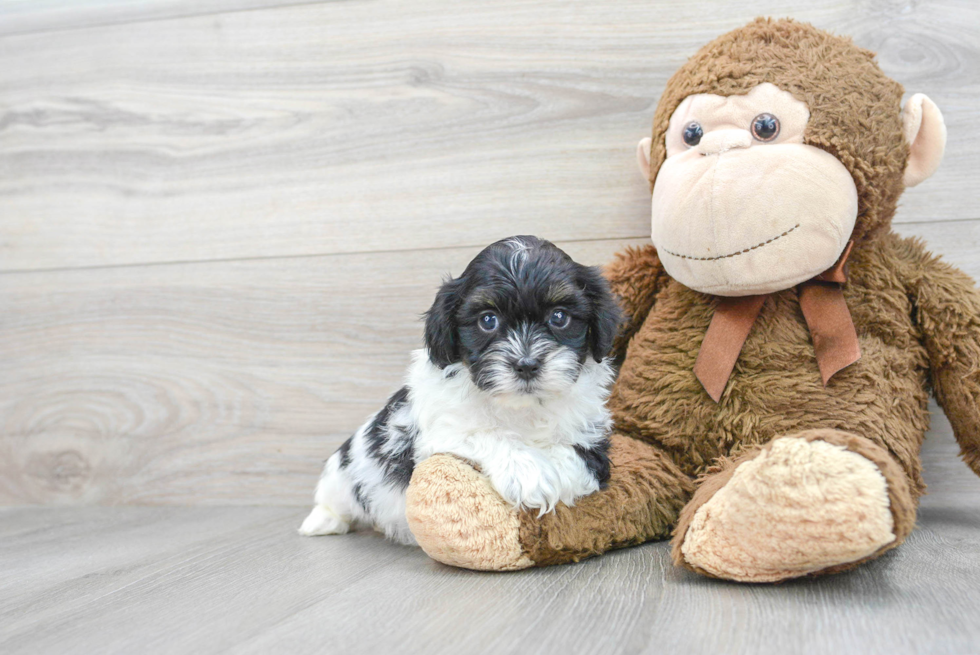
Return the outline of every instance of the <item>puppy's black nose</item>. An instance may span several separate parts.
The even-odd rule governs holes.
[[[530,380],[540,371],[540,363],[536,358],[524,357],[517,361],[514,365],[515,371],[519,377],[525,380]]]

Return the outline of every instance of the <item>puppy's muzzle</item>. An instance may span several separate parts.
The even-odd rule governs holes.
[[[530,357],[523,357],[513,363],[513,368],[517,377],[525,381],[529,381],[535,378],[541,369],[541,365],[538,359]]]

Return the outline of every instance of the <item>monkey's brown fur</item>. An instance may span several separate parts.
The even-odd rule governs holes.
[[[813,27],[788,20],[758,20],[705,46],[671,78],[655,114],[651,155],[651,180],[665,159],[665,133],[672,113],[686,96],[699,93],[738,95],[769,81],[806,103],[812,113],[803,140],[836,156],[850,172],[858,190],[859,210],[844,294],[859,338],[862,359],[836,374],[824,388],[795,287],[770,295],[750,333],[719,404],[710,399],[693,373],[694,363],[718,299],[688,289],[666,275],[653,246],[625,251],[606,270],[631,322],[618,343],[625,359],[610,400],[618,433],[613,437],[613,477],[607,489],[539,519],[534,513],[521,514],[520,540],[525,553],[538,565],[577,560],[616,547],[668,536],[676,525],[674,560],[692,569],[679,551],[693,514],[727,482],[736,466],[783,436],[820,439],[873,461],[887,483],[895,540],[864,560],[900,544],[912,529],[918,497],[924,492],[918,451],[928,424],[927,399],[931,388],[949,418],[967,464],[980,475],[980,297],[969,277],[926,252],[921,242],[889,232],[909,153],[900,118],[902,87],[882,74],[871,53]],[[858,564],[850,561],[814,573],[832,572]]]

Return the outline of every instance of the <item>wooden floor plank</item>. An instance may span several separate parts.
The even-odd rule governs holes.
[[[141,651],[195,652],[200,645],[215,653],[259,629],[295,612],[408,555],[420,560],[420,552],[395,546],[366,534],[336,542],[328,556],[311,540],[301,540],[295,532],[296,513],[239,507],[214,510],[140,508],[86,509],[77,511],[94,518],[101,531],[91,526],[66,540],[37,535],[33,541],[43,541],[27,561],[0,550],[0,560],[17,567],[20,573],[3,594],[9,597],[11,588],[26,591],[0,606],[0,624],[5,625],[0,649],[58,652],[79,638],[95,623],[99,648],[122,653],[135,647],[133,636],[138,633]],[[104,526],[106,518],[122,515],[121,526]]]
[[[649,129],[654,107],[669,75],[702,44],[764,10],[716,1],[629,0],[610,8],[583,0],[525,3],[518,0],[472,3],[350,0],[148,22],[0,38],[0,271],[471,246],[514,233],[537,233],[555,240],[644,237],[649,231],[649,193],[634,164],[635,144]],[[883,68],[913,91],[929,93],[946,114],[950,137],[946,161],[934,178],[906,193],[897,221],[977,218],[980,132],[974,112],[980,101],[980,45],[973,28],[980,23],[980,4],[966,0],[928,0],[911,6],[794,0],[778,10],[852,36],[858,44],[879,49]]]
[[[0,650],[6,653],[131,652],[451,653],[529,652],[742,653],[967,653],[980,641],[980,626],[971,618],[980,596],[980,481],[959,461],[947,423],[939,419],[923,449],[925,475],[931,491],[922,501],[918,528],[900,549],[849,574],[777,585],[740,585],[704,579],[671,566],[667,544],[650,544],[575,565],[508,574],[485,574],[452,569],[432,562],[420,551],[394,545],[371,533],[311,539],[294,534],[305,508],[25,508],[0,510]]]
[[[141,22],[165,20],[186,17],[316,3],[324,0],[29,0],[0,0],[0,37],[22,34],[45,33]]]

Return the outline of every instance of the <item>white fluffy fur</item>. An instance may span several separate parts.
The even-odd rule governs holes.
[[[589,357],[576,377],[572,374],[579,363],[573,352],[560,346],[547,356],[535,393],[522,393],[518,383],[500,386],[489,392],[476,387],[466,366],[460,363],[441,369],[430,361],[427,350],[415,350],[407,379],[409,399],[389,420],[409,430],[417,428],[412,458],[415,464],[437,453],[449,453],[468,460],[485,473],[502,497],[516,507],[539,509],[539,513],[551,512],[559,501],[571,505],[578,498],[598,490],[600,485],[573,447],[590,448],[602,442],[611,427],[611,417],[604,404],[614,374],[608,362],[597,363]],[[414,544],[405,516],[405,487],[385,481],[379,462],[368,454],[366,434],[372,421],[368,421],[352,438],[347,468],[341,468],[339,452],[329,458],[315,492],[316,506],[299,529],[305,535],[346,533],[352,522],[370,523],[398,542]],[[355,484],[366,497],[371,511],[365,512],[354,496]],[[383,448],[402,448],[406,444],[391,440]],[[506,375],[502,366],[498,379]]]

